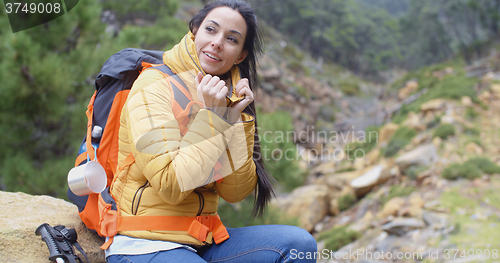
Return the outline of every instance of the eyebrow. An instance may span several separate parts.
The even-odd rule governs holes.
[[[229,30],[230,32],[238,34],[243,38],[242,34],[238,31],[236,30]],[[211,22],[215,24],[220,27],[220,26],[216,21],[212,20],[208,20],[208,22]]]

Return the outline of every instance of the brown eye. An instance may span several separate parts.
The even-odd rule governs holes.
[[[238,43],[237,39],[233,37],[229,37],[228,39],[233,42],[237,44]]]

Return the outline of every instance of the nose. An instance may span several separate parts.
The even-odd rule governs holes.
[[[222,43],[222,41],[220,37],[219,37],[215,39],[214,39],[211,44],[211,46],[219,50],[221,50],[223,48]]]
[[[216,48],[220,50],[221,48],[221,44],[219,43],[214,43],[213,41],[212,46],[212,47]]]

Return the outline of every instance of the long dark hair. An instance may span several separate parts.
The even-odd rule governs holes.
[[[246,22],[247,29],[247,33],[243,47],[248,53],[246,57],[238,66],[240,71],[241,77],[249,80],[250,88],[254,93],[259,84],[257,73],[257,55],[263,53],[263,35],[258,24],[257,19],[252,8],[246,2],[239,0],[218,0],[207,5],[196,15],[192,19],[189,24],[190,31],[194,33],[201,25],[206,16],[214,9],[218,7],[229,7],[239,12]],[[254,207],[253,212],[254,216],[261,216],[265,207],[274,194],[271,181],[273,178],[266,170],[262,155],[258,133],[255,103],[251,102],[244,110],[242,111],[254,117],[255,125],[255,133],[253,157],[256,167],[256,171],[258,178],[258,182],[256,190],[257,194],[254,200]]]

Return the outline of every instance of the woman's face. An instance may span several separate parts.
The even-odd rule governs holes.
[[[244,60],[247,54],[243,49],[244,44],[247,31],[246,23],[243,17],[236,11],[228,7],[217,7],[210,12],[205,18],[199,28],[193,32],[195,36],[195,44],[197,53],[201,66],[206,73],[213,75],[221,75],[229,71],[234,64],[238,64]]]

